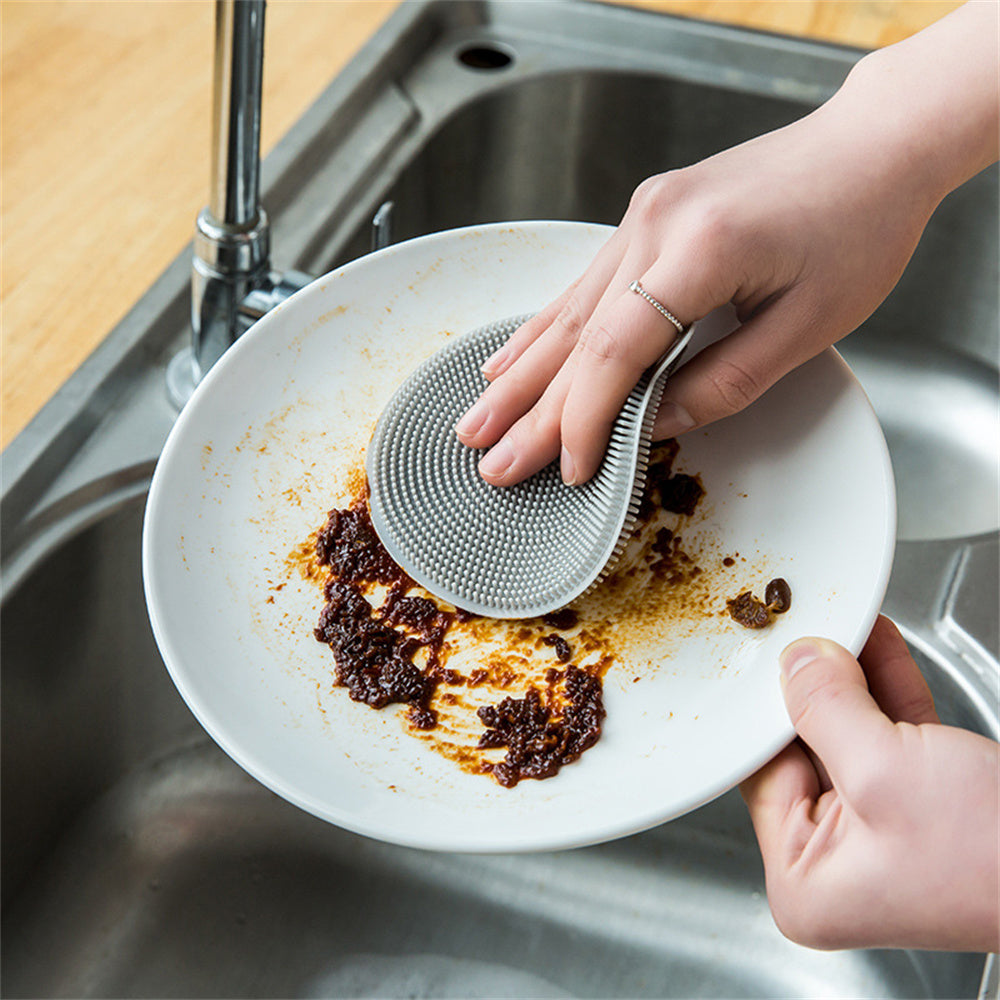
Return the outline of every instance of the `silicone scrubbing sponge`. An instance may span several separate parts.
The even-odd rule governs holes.
[[[455,435],[454,426],[487,385],[480,367],[528,317],[524,316],[495,323],[462,336],[420,365],[396,391],[378,421],[366,459],[373,527],[392,558],[417,582],[434,595],[468,611],[496,618],[525,618],[547,614],[574,601],[612,569],[634,525],[644,486],[652,427],[666,378],[674,368],[691,336],[690,326],[632,391],[614,425],[607,453],[596,475],[582,486],[564,485],[557,461],[514,487],[495,487],[481,479],[476,468],[482,452],[464,446]]]

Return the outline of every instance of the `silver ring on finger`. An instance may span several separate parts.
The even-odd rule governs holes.
[[[680,334],[685,333],[685,327],[666,307],[644,289],[637,278],[628,285],[629,290],[637,294],[644,299],[651,305],[673,325]]]

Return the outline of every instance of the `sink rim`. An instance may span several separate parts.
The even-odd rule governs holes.
[[[94,474],[77,478],[68,490],[63,472],[84,440],[103,434],[107,421],[126,419],[131,411],[120,403],[134,376],[152,366],[162,371],[185,331],[186,294],[189,266],[187,254],[182,254],[88,361],[3,453],[3,518],[6,530],[13,523],[21,534],[4,530],[4,582],[10,567],[19,584],[53,557],[68,540],[91,528],[123,503],[127,506],[143,496],[145,488],[138,475],[130,493],[112,499],[99,492],[83,505],[65,519],[55,514],[58,505],[90,483],[99,483],[117,467],[97,462],[88,467]],[[381,86],[375,69],[380,59],[401,47],[392,41],[388,23],[375,49],[367,49],[332,86],[264,164],[265,203],[273,202],[275,192],[292,178],[305,150],[341,100],[360,101]],[[410,0],[399,14],[406,47],[422,36],[426,8],[443,6],[426,0]],[[143,441],[124,453],[127,468],[155,461],[159,451]],[[363,211],[356,214],[345,213],[329,243],[356,228]],[[956,555],[965,545],[996,537],[991,534],[951,539],[946,550]],[[351,113],[338,117],[348,148],[356,139]],[[823,54],[832,67],[846,67],[859,53]],[[903,544],[937,559],[942,549],[931,541]],[[924,633],[919,625],[912,634],[935,650],[940,649],[940,636]],[[399,152],[404,155],[421,136],[404,130]],[[164,437],[173,419],[163,407],[155,416]],[[483,21],[473,29],[486,34],[500,30]],[[45,517],[52,516],[55,533],[40,531]],[[5,590],[3,605],[16,597],[20,585]],[[746,36],[746,32],[734,28],[727,37]],[[705,40],[714,37],[711,30],[702,32]],[[790,41],[791,50],[805,51]],[[806,48],[825,48],[817,42]],[[995,977],[990,995],[996,994]],[[766,47],[768,38],[756,41]]]

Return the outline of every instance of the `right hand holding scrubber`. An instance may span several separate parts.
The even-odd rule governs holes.
[[[871,314],[897,282],[938,202],[949,192],[995,160],[998,154],[997,3],[981,0],[965,6],[919,34],[861,59],[839,91],[823,106],[801,120],[695,164],[647,179],[636,191],[621,224],[583,275],[555,301],[515,332],[482,369],[492,383],[455,427],[462,443],[487,450],[478,467],[483,478],[496,486],[514,485],[559,457],[565,482],[585,483],[599,467],[614,419],[643,371],[658,359],[677,334],[668,313],[684,326],[727,302],[735,306],[742,326],[682,367],[668,382],[653,439],[668,438],[741,410],[784,375],[851,332]],[[648,297],[629,287],[638,280]]]

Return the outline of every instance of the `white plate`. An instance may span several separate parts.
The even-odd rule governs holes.
[[[162,453],[150,490],[142,545],[146,594],[156,640],[176,686],[203,726],[228,754],[267,787],[316,816],[363,834],[404,845],[459,851],[512,851],[564,848],[612,839],[681,815],[727,790],[774,755],[793,736],[778,685],[777,652],[799,635],[823,634],[859,651],[884,596],[894,546],[895,510],[891,470],[884,439],[864,393],[841,358],[831,350],[791,374],[744,413],[684,437],[678,467],[701,476],[707,496],[683,533],[715,582],[714,605],[702,617],[657,615],[615,626],[616,657],[603,682],[607,717],[599,743],[554,778],[501,789],[489,776],[467,774],[410,733],[398,706],[376,712],[333,685],[333,655],[311,635],[323,602],[320,588],[297,573],[288,557],[352,491],[375,420],[399,381],[448,338],[497,319],[541,308],[581,272],[611,230],[577,223],[535,222],[446,232],[390,247],[319,279],[259,321],[210,372],[180,416]],[[793,609],[760,633],[743,630],[724,615],[725,597],[785,576],[793,588]],[[714,316],[703,324],[703,339],[724,332]],[[724,575],[721,558],[739,552],[737,564]]]

